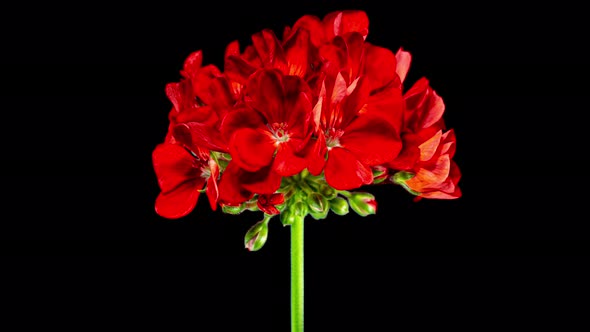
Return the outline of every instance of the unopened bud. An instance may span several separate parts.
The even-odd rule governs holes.
[[[372,194],[365,192],[353,192],[348,199],[350,206],[355,212],[361,216],[366,216],[370,214],[376,214],[377,204],[375,198]]]
[[[287,225],[291,225],[295,222],[296,218],[296,214],[291,211],[291,208],[285,208],[280,214],[280,219],[281,223],[285,226]]]
[[[322,195],[314,192],[309,195],[308,194],[307,201],[310,212],[319,213],[321,214],[327,211],[328,211],[329,205],[328,200]]]
[[[244,243],[246,248],[250,251],[256,251],[263,247],[267,239],[268,233],[268,220],[262,220],[253,225],[247,232],[245,236]]]
[[[388,172],[386,167],[382,166],[374,166],[372,170],[373,176],[373,184],[378,184],[384,182],[388,177]]]
[[[222,212],[225,213],[235,215],[242,213],[245,209],[243,205],[234,206],[228,205],[223,205],[222,208]]]
[[[348,214],[349,210],[349,205],[346,199],[345,199],[341,197],[335,197],[334,199],[330,200],[329,205],[330,203],[330,208],[335,214],[340,215],[344,215]]]
[[[400,171],[391,176],[390,178],[393,183],[400,185],[404,183],[408,180],[414,177],[415,174],[405,171]]]
[[[333,188],[330,186],[326,184],[321,184],[319,187],[319,191],[321,195],[322,195],[328,200],[330,200],[337,196],[337,191]]]
[[[307,204],[301,201],[297,201],[299,202],[295,202],[291,207],[292,212],[295,214],[295,217],[300,218],[304,218],[308,213],[308,208]]]
[[[327,217],[328,213],[330,210],[331,209],[327,208],[322,212],[317,212],[310,210],[309,213],[315,220],[319,220],[324,219]]]

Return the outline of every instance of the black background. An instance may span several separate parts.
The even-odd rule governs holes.
[[[379,200],[378,214],[364,218],[353,215],[306,222],[306,327],[308,331],[360,330],[365,331],[447,328],[470,331],[485,328],[556,326],[563,330],[582,322],[582,312],[576,301],[587,299],[588,216],[585,211],[588,183],[587,94],[588,61],[583,10],[567,4],[520,7],[500,2],[439,5],[350,1],[250,3],[194,2],[189,6],[165,2],[124,7],[120,4],[49,5],[1,10],[0,97],[2,101],[0,233],[2,322],[77,330],[99,327],[138,330],[158,326],[170,331],[209,331],[226,330],[289,331],[289,229],[271,221],[269,240],[260,252],[248,253],[243,247],[243,234],[260,216],[254,213],[231,216],[211,211],[204,198],[190,216],[173,221],[157,217],[152,206],[159,191],[151,163],[151,151],[164,138],[170,104],[164,93],[165,83],[177,81],[184,58],[194,50],[203,49],[205,62],[221,66],[225,45],[236,38],[245,46],[253,33],[269,27],[279,34],[304,14],[323,15],[339,9],[364,9],[370,18],[368,41],[395,51],[401,46],[413,54],[408,85],[425,75],[446,104],[446,124],[457,132],[457,151],[455,158],[463,174],[460,184],[464,197],[451,201],[426,200],[416,203],[398,187],[367,187]]]

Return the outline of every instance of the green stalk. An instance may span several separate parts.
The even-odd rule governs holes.
[[[304,332],[304,220],[305,216],[297,216],[295,222],[290,225],[291,229],[291,332]]]

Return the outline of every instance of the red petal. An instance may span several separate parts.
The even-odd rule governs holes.
[[[373,45],[367,43],[365,47],[365,55],[363,73],[368,76],[371,84],[371,90],[373,91],[381,88],[392,82],[396,79],[396,56],[388,49]]]
[[[399,137],[394,128],[387,122],[382,120],[380,117],[368,114],[364,114],[357,117],[349,126],[344,129],[344,134],[340,139],[340,144],[355,155],[359,160],[369,166],[378,165],[392,160],[397,156],[401,149],[402,145]]]
[[[311,41],[315,47],[319,47],[324,41],[324,36],[323,27],[321,21],[317,16],[309,15],[304,15],[296,21],[291,30],[291,31],[295,31],[301,28],[305,29],[309,32]]]
[[[165,88],[165,92],[168,98],[174,106],[174,110],[178,113],[181,109],[181,107],[182,95],[180,89],[180,83],[168,83]]]
[[[329,185],[338,190],[348,190],[358,188],[364,184],[370,184],[373,179],[371,168],[363,164],[350,152],[342,148],[334,148],[329,151],[327,160],[324,171],[326,180]]]
[[[217,182],[220,172],[219,168],[216,162],[212,158],[209,161],[209,166],[211,174],[207,181],[206,193],[208,197],[210,205],[212,210],[215,211],[217,207],[217,203],[219,196],[219,192]]]
[[[335,36],[342,35],[352,32],[359,32],[364,37],[366,37],[368,33],[369,20],[367,15],[364,11],[356,10],[344,10],[346,11],[333,12],[326,15],[323,20],[324,30],[326,38],[331,39]]]
[[[295,33],[284,45],[285,55],[288,66],[288,75],[295,75],[303,78],[309,67],[309,51],[310,38],[308,30],[298,29]]]
[[[183,66],[182,75],[187,78],[190,78],[197,74],[201,67],[203,58],[202,51],[198,50],[188,55],[186,59]]]
[[[396,70],[396,72],[400,79],[402,83],[405,79],[410,67],[412,57],[410,53],[400,48],[396,54],[395,55],[397,63]]]
[[[222,139],[221,134],[216,128],[206,124],[195,122],[189,122],[189,123],[177,125],[174,129],[174,137],[190,137],[190,147],[196,146],[219,152],[228,152],[229,149],[224,139]]]
[[[238,205],[252,198],[253,194],[242,187],[242,176],[244,171],[237,166],[234,162],[230,162],[222,174],[219,184],[219,196],[218,201],[223,204]]]
[[[367,102],[369,96],[370,88],[370,84],[368,80],[364,77],[360,77],[358,80],[354,89],[346,99],[344,99],[342,107],[343,118],[341,124],[342,128],[347,127],[352,119],[360,112],[363,107]]]
[[[235,55],[230,55],[225,59],[224,66],[225,73],[229,79],[237,82],[241,84],[246,84],[249,78],[256,70],[256,68],[240,57]]]
[[[174,144],[163,143],[156,146],[152,154],[153,167],[157,177],[160,188],[164,193],[170,192],[185,182],[197,179],[202,179],[202,185],[205,181],[200,176],[200,165],[198,160],[182,147]]]
[[[245,171],[241,172],[240,180],[243,188],[254,193],[261,194],[270,194],[274,193],[279,189],[282,179],[280,175],[273,171],[271,166],[262,168],[258,171],[254,172],[249,172]]]
[[[406,184],[412,189],[418,192],[422,192],[426,188],[430,188],[437,187],[447,179],[449,175],[450,171],[450,160],[448,155],[443,155],[428,169],[420,168],[414,177],[406,181]]]
[[[201,107],[186,107],[182,109],[182,111],[177,114],[176,119],[176,123],[198,122],[203,124],[212,125],[216,123],[219,119],[216,113],[211,106],[203,106]]]
[[[308,166],[308,162],[305,158],[295,155],[294,151],[289,143],[284,143],[279,145],[277,153],[273,163],[273,170],[282,176],[292,176],[300,172]]]
[[[272,161],[276,148],[271,137],[262,130],[257,130],[249,128],[245,128],[237,130],[232,137],[229,148],[232,159],[234,161],[242,168],[248,171],[256,171],[263,167],[270,165]]]
[[[283,113],[283,102],[285,98],[282,82],[282,76],[278,70],[263,70],[265,69],[256,72],[250,79],[247,86],[247,93],[252,99],[250,106],[262,114],[266,119],[268,123],[272,123],[279,122],[278,115]]]
[[[436,134],[429,139],[423,143],[419,145],[420,155],[420,161],[429,161],[434,155],[439,147],[439,145],[441,141],[442,132],[440,129]]]
[[[401,89],[392,85],[376,93],[369,96],[367,103],[363,111],[369,114],[375,114],[381,117],[392,125],[398,133],[402,132],[405,104],[402,94]]]
[[[202,187],[204,183],[204,178],[202,182],[196,180],[185,182],[181,185],[172,191],[165,193],[164,192],[160,193],[156,199],[155,208],[156,213],[161,216],[166,218],[173,219],[179,218],[188,215],[194,208],[198,200],[200,192],[199,191]]]
[[[259,128],[264,128],[264,120],[260,113],[250,109],[243,108],[230,111],[224,118],[221,123],[220,128],[221,135],[224,141],[229,142],[233,134],[238,130],[242,128],[250,128],[254,129]]]

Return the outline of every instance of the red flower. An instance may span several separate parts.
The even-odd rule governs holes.
[[[404,118],[404,123],[401,135],[403,143],[403,149],[397,158],[388,164],[391,168],[399,170],[406,170],[411,169],[418,160],[420,153],[418,146],[434,136],[438,131],[447,129],[442,117],[445,107],[443,100],[430,86],[427,78],[422,78],[413,85],[413,87],[404,94],[405,105]]]
[[[235,110],[227,114],[221,126],[222,135],[226,138],[232,158],[230,163],[231,171],[224,175],[221,182],[233,183],[250,192],[272,194],[279,188],[282,176],[293,176],[307,167],[308,162],[302,152],[311,136],[313,128],[311,117],[311,104],[308,97],[309,88],[298,76],[284,76],[280,71],[263,69],[252,75],[247,85],[247,107]],[[237,203],[248,195],[238,195],[234,197],[223,195],[229,202]],[[240,176],[239,180],[232,177]]]
[[[442,131],[438,131],[432,138],[423,143],[419,146],[420,154],[418,161],[413,168],[415,175],[404,183],[412,190],[419,193],[419,197],[443,199],[454,199],[461,196],[461,191],[457,184],[460,179],[461,175],[459,168],[452,159],[455,152],[456,140],[453,130],[449,130],[443,134]]]
[[[219,169],[214,160],[210,159],[208,151],[197,149],[192,152],[177,144],[161,143],[154,150],[152,154],[153,165],[161,191],[156,200],[155,209],[160,216],[171,219],[183,217],[192,211],[197,203],[200,191],[207,184],[206,192],[212,209],[215,210],[218,196],[217,181],[219,174]]]
[[[317,104],[314,108],[314,118],[321,134],[320,139],[325,142],[329,154],[324,169],[326,181],[335,189],[342,190],[358,188],[362,185],[372,183],[373,177],[371,166],[379,165],[393,159],[402,147],[398,134],[393,126],[379,115],[368,112],[361,112],[369,97],[370,88],[368,80],[364,77],[354,81],[348,87],[342,75],[338,74],[330,90],[324,85]]]

